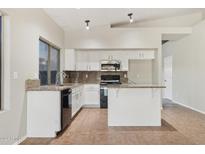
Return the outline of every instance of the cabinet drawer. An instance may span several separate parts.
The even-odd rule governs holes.
[[[99,91],[100,87],[100,85],[98,84],[87,84],[83,86],[85,87],[84,88],[85,92],[88,91]]]

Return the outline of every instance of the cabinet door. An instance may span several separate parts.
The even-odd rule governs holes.
[[[83,86],[79,86],[81,87],[77,87],[73,89],[72,90],[73,94],[72,92],[72,100],[73,98],[72,103],[72,117],[80,110],[83,104],[83,98],[84,100],[83,95]]]
[[[129,58],[127,59],[154,59],[155,58],[154,54],[154,50],[150,50],[142,51],[136,50],[138,51],[129,51],[129,57],[128,55]]]
[[[64,69],[67,70],[75,70],[76,68],[76,54],[74,50],[72,49],[66,49],[65,52],[65,56],[64,67],[65,65]]]
[[[128,59],[123,59],[125,60],[121,60],[121,70],[124,71],[128,71]]]
[[[99,52],[93,51],[89,51],[88,54],[88,70],[91,71],[99,71],[100,69],[100,59]]]
[[[84,86],[81,86],[80,89],[80,106],[82,107],[84,104]]]
[[[77,92],[77,112],[81,109],[82,105],[82,92],[81,87],[78,87]]]
[[[76,94],[76,101],[77,99],[76,106],[76,113],[79,111],[80,107],[80,95],[79,90]]]
[[[100,86],[97,84],[86,84],[88,85],[84,85],[84,101],[85,105],[98,105],[99,107],[100,103]]]
[[[144,59],[154,59],[155,57],[155,51],[153,50],[148,51],[146,52],[145,50],[144,53]]]
[[[87,71],[88,69],[88,53],[85,51],[76,51],[76,56],[77,54],[76,61],[77,61],[76,64],[76,70],[81,71]]]
[[[89,62],[88,66],[88,70],[91,71],[99,71],[100,69],[100,62],[96,61],[97,62]]]
[[[77,112],[77,99],[76,94],[72,94],[72,117],[74,117],[74,116]]]
[[[121,70],[124,71],[128,71],[128,56],[126,55],[128,55],[127,51],[117,51],[117,55],[115,56],[117,59],[118,60],[122,61],[121,62]]]

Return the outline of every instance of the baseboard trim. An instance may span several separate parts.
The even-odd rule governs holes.
[[[187,105],[185,105],[181,103],[177,102],[179,101],[172,100],[174,103],[182,106],[188,108],[192,110],[200,113],[205,114],[205,112],[194,108]]]
[[[26,136],[24,136],[22,137],[13,144],[14,145],[18,145],[22,142],[28,137]]]

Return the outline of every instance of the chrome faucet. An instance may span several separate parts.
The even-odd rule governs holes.
[[[64,72],[58,72],[56,75],[56,85],[63,85],[63,79],[67,77],[67,74]]]

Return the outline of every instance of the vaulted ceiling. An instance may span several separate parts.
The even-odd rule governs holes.
[[[103,8],[104,9],[98,8],[93,9],[85,8],[78,9],[72,8],[74,9],[66,8],[61,9],[63,8],[54,9],[48,8],[49,9],[44,9],[47,15],[51,17],[56,23],[66,31],[73,30],[81,29],[85,27],[85,25],[84,21],[88,18],[91,22],[90,23],[90,27],[96,27],[109,25],[128,22],[128,18],[127,14],[131,12],[133,13],[133,17],[135,22],[146,21],[151,21],[153,20],[165,18],[177,16],[190,14],[204,11],[203,9],[179,8],[166,9],[166,8],[161,9],[157,8],[134,8],[130,9],[126,8],[107,8],[109,9]]]

